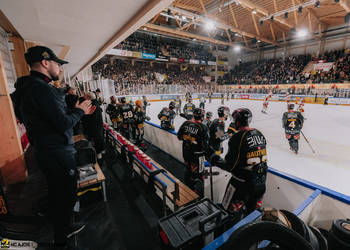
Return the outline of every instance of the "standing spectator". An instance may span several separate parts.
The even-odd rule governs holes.
[[[85,114],[92,114],[96,108],[89,101],[85,101],[79,104],[77,102],[72,109],[68,110],[65,102],[58,90],[48,83],[58,80],[62,65],[68,62],[59,59],[50,48],[40,46],[36,46],[29,48],[25,56],[26,61],[31,68],[30,75],[19,78],[15,84],[16,90],[13,94],[16,113],[17,117],[23,122],[26,128],[29,140],[33,147],[38,166],[42,171],[47,179],[48,189],[48,219],[52,223],[54,231],[54,243],[55,249],[72,249],[67,247],[67,238],[81,231],[86,225],[70,224],[74,206],[77,196],[77,172],[75,158],[75,153],[72,136],[73,132],[72,128],[82,117]]]

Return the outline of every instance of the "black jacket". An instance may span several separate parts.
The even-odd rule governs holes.
[[[91,104],[96,107],[96,109],[93,114],[83,116],[82,121],[84,132],[84,134],[88,135],[90,137],[95,137],[100,136],[98,137],[103,137],[103,121],[102,110],[97,99],[93,99],[95,100],[91,100]]]
[[[73,149],[73,142],[72,138],[73,132],[72,128],[81,118],[84,114],[84,111],[76,108],[68,109],[61,92],[48,83],[52,80],[46,76],[36,71],[31,71],[30,75],[19,78],[15,84],[16,91],[11,94],[14,104],[16,116],[25,125],[30,143],[37,149],[49,149],[60,148]]]

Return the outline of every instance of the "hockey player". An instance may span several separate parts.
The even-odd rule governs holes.
[[[176,105],[175,108],[177,116],[181,111],[181,109],[182,103],[181,96],[177,96],[175,100]]]
[[[207,113],[206,111],[205,120],[204,119],[203,124],[207,126],[208,129],[208,131],[212,123],[212,119],[211,121],[213,114],[213,113],[209,111]]]
[[[229,91],[225,94],[228,95],[226,97],[228,102],[230,97],[230,92]]]
[[[210,104],[212,102],[212,98],[213,92],[210,91],[208,94],[209,102]]]
[[[150,103],[148,101],[146,96],[141,97],[143,98],[143,109],[146,115],[146,112],[147,106],[150,106]]]
[[[204,96],[202,96],[200,97],[200,101],[199,108],[200,108],[204,110],[205,110],[205,103],[206,101]]]
[[[213,120],[213,121],[209,129],[209,136],[210,134],[209,145],[210,149],[220,155],[223,151],[222,143],[226,138],[227,140],[225,133],[225,122],[230,114],[229,113],[230,111],[228,107],[222,106],[218,108],[218,114],[219,118]]]
[[[304,110],[305,100],[303,97],[298,104],[298,106],[297,111],[301,113],[304,117],[304,119],[306,119],[304,115]]]
[[[134,140],[133,135],[132,125],[133,125],[135,121],[134,118],[133,107],[130,103],[126,103],[126,99],[125,97],[121,97],[120,102],[121,100],[121,105],[119,108],[119,112],[121,116],[122,122],[121,127],[121,131],[120,131],[123,136],[130,140]]]
[[[287,93],[286,91],[285,100],[287,103],[287,108],[288,106],[289,105],[291,100],[291,97],[288,91]]]
[[[193,190],[202,198],[204,195],[204,180],[203,176],[205,156],[208,152],[208,130],[206,126],[202,123],[204,116],[204,111],[199,108],[195,108],[193,114],[195,118],[193,120],[185,121],[181,126],[177,134],[178,139],[183,141],[183,156],[185,163],[186,168],[185,177],[185,184]]]
[[[272,97],[272,94],[270,94],[266,96],[263,103],[263,107],[261,112],[267,114],[267,110],[270,98]]]
[[[221,104],[224,104],[224,92],[222,92],[221,95]]]
[[[158,118],[161,122],[161,127],[167,130],[174,130],[174,121],[176,114],[174,110],[175,108],[175,103],[176,102],[172,101],[169,103],[169,107],[164,107],[160,112],[158,115]]]
[[[232,114],[233,120],[232,124],[237,131],[228,142],[228,151],[224,159],[220,158],[217,154],[213,154],[210,158],[210,162],[214,165],[219,167],[227,171],[231,172],[232,176],[226,188],[222,204],[225,210],[239,217],[247,215],[256,209],[261,207],[263,196],[266,190],[267,161],[266,140],[262,133],[259,130],[248,127],[253,115],[249,109],[242,108],[235,110]]]
[[[185,104],[183,110],[184,113],[182,114],[180,114],[180,116],[186,118],[184,119],[191,120],[193,117],[193,112],[195,108],[195,106],[192,102],[192,98],[189,98],[188,101],[189,102]]]
[[[134,117],[135,119],[135,144],[140,147],[144,149],[145,147],[144,142],[143,144],[144,128],[144,121],[146,120],[150,120],[150,119],[146,114],[143,108],[143,104],[141,100],[137,100],[135,103]]]
[[[304,118],[300,112],[296,111],[294,111],[294,103],[293,105],[292,103],[288,105],[288,112],[283,113],[282,123],[282,127],[285,129],[286,137],[289,141],[290,149],[297,154],[299,149],[298,145],[298,141],[300,138],[300,132],[303,126],[304,120]]]
[[[113,125],[113,128],[117,130],[118,128],[118,126],[121,120],[119,114],[118,109],[118,105],[114,96],[111,96],[110,99],[111,102],[109,103],[107,107],[106,112],[110,117],[110,119]]]

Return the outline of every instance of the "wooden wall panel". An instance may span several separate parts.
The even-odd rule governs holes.
[[[0,184],[4,185],[17,183],[26,180],[27,173],[18,131],[15,117],[11,99],[9,93],[5,72],[2,59],[0,54],[0,132],[1,130],[0,137]]]
[[[10,36],[9,39],[11,43],[12,41],[14,48],[14,49],[12,52],[12,56],[17,76],[18,77],[24,76],[29,74],[29,68],[25,61],[24,55],[25,51],[24,42],[20,37],[14,36]]]

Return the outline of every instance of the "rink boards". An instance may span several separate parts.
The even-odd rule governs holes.
[[[284,173],[275,169],[269,168],[267,180],[267,190],[264,199],[264,207],[270,207],[292,211],[308,224],[328,230],[331,226],[332,221],[336,219],[350,218],[350,197],[340,193],[294,176]],[[178,140],[176,132],[172,131],[166,131],[159,126],[150,122],[146,122],[145,127],[145,139],[161,150],[170,155],[176,160],[183,162],[182,153],[182,142]],[[214,202],[220,204],[227,184],[231,174],[213,166],[213,172],[219,172],[219,175],[214,176],[213,184],[214,188]],[[224,234],[206,247],[208,249],[215,249],[223,244],[229,235]],[[241,221],[239,225],[258,219],[260,215],[259,211],[255,211],[252,215]],[[205,193],[206,197],[210,197],[209,178],[205,180]],[[229,229],[227,234],[231,234],[236,227]]]
[[[263,101],[268,94],[260,94],[240,93],[236,93],[232,96],[231,94],[230,99],[234,99],[251,100],[256,100]],[[319,104],[324,104],[325,96],[319,96],[315,99],[315,95],[290,95],[290,100],[295,101],[299,98],[305,98],[306,103]],[[148,100],[152,102],[163,101],[175,100],[178,94],[153,94],[151,95],[146,95]],[[328,105],[337,105],[350,106],[350,98],[336,97],[328,97]],[[271,97],[270,101],[278,101],[285,102],[286,100],[285,94],[275,94]],[[193,99],[198,99],[202,96],[206,97],[208,96],[206,93],[204,94],[195,93],[191,95]],[[138,99],[142,99],[142,95],[134,95],[127,97],[135,101]],[[213,93],[212,98],[217,99],[221,98],[221,93]],[[184,97],[185,93],[180,95],[180,96]],[[224,98],[227,99],[226,92]]]

